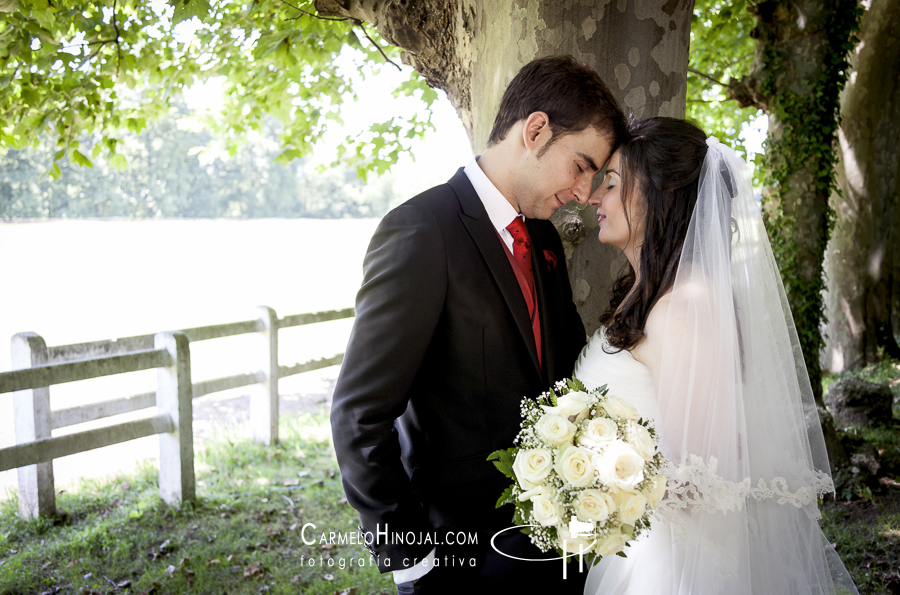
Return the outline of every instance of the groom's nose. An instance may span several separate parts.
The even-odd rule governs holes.
[[[576,184],[571,188],[571,192],[577,202],[581,204],[586,204],[591,194],[593,178],[593,173],[587,170],[577,177]]]

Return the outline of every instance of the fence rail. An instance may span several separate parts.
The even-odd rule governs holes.
[[[163,350],[148,349],[113,356],[99,357],[61,363],[52,363],[0,374],[0,393],[4,393],[46,387],[52,385],[162,367],[168,365],[169,355]]]
[[[42,337],[33,333],[19,333],[12,338],[13,371],[0,374],[0,393],[14,393],[16,446],[0,449],[0,471],[18,469],[20,515],[27,518],[56,514],[52,463],[54,459],[147,436],[160,435],[159,487],[162,499],[171,504],[194,498],[192,399],[239,387],[258,385],[251,395],[250,415],[254,438],[268,445],[278,441],[278,379],[342,363],[344,354],[285,366],[278,365],[278,329],[355,317],[354,309],[298,314],[278,319],[273,308],[259,307],[257,319],[111,340],[47,347]],[[261,348],[256,351],[259,371],[191,383],[190,343],[252,333],[259,334]],[[155,368],[157,372],[157,391],[51,411],[48,388],[53,385]],[[157,415],[55,437],[51,435],[53,430],[155,407]]]

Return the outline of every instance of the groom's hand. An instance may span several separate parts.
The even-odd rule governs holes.
[[[397,585],[397,591],[398,595],[438,595],[449,592],[442,583],[441,579],[435,580],[436,569],[432,568],[428,573],[421,578],[406,582]]]

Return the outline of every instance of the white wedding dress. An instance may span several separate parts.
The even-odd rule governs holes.
[[[673,288],[653,306],[653,371],[626,351],[606,350],[602,330],[595,333],[576,363],[574,375],[590,389],[606,384],[611,393],[630,402],[645,419],[652,420],[660,438],[659,447],[666,459],[667,493],[651,521],[651,528],[624,550],[627,557],[607,556],[591,569],[585,592],[589,595],[809,595],[858,594],[849,575],[818,525],[818,498],[834,490],[821,427],[788,302],[753,192],[746,163],[729,148],[712,139],[700,174],[696,204],[682,249]]]
[[[678,553],[669,524],[654,518],[651,531],[644,534],[625,551],[627,557],[612,556],[604,558],[591,570],[585,589],[585,594],[622,595],[664,595],[671,592],[664,586],[672,584],[672,569],[683,561],[683,555],[677,561]],[[659,420],[658,407],[650,371],[645,365],[634,359],[629,351],[610,353],[604,351],[605,339],[602,328],[597,330],[575,364],[574,374],[590,391],[605,384],[611,393],[634,405],[643,419]]]

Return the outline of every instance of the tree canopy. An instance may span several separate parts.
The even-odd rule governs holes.
[[[206,126],[223,139],[232,155],[250,133],[264,129],[266,117],[281,121],[279,160],[286,161],[307,155],[329,126],[341,124],[340,105],[357,96],[351,78],[339,68],[336,59],[347,46],[357,51],[358,61],[372,76],[400,61],[400,50],[386,44],[373,27],[356,19],[316,16],[313,0],[227,0],[213,4],[207,0],[0,0],[0,146],[18,149],[52,143],[55,147],[49,173],[58,179],[62,159],[87,167],[100,155],[121,170],[128,159],[119,149],[123,135],[140,133],[153,120],[164,116],[175,97],[196,82],[223,77],[225,104],[221,112],[208,119]],[[698,0],[692,23],[687,116],[715,135],[741,148],[740,129],[758,112],[737,107],[725,92],[725,78],[740,78],[750,67],[755,42],[748,36],[753,24],[744,0]],[[429,107],[438,96],[415,71],[394,93],[420,97],[423,109],[373,125],[371,130],[339,147],[341,161],[356,167],[360,174],[385,172],[413,138],[421,138],[432,127]],[[82,145],[87,135],[100,138],[88,150]]]
[[[690,59],[687,78],[687,89],[688,93],[686,117],[694,121],[709,134],[715,136],[738,150],[747,152],[741,134],[743,127],[760,114],[757,108],[741,108],[728,92],[728,83],[733,80],[739,80],[749,72],[756,52],[756,41],[750,36],[754,26],[754,18],[748,10],[748,0],[696,0],[691,26]]]
[[[0,0],[0,146],[22,149],[50,138],[55,145],[54,162],[64,158],[88,167],[92,159],[103,153],[113,166],[125,167],[125,159],[118,149],[123,133],[140,133],[152,119],[160,117],[179,93],[198,81],[224,76],[225,107],[206,124],[228,141],[232,154],[249,132],[261,130],[267,117],[281,121],[281,161],[307,155],[329,126],[340,121],[340,104],[355,95],[351,79],[340,70],[335,60],[345,46],[359,51],[360,61],[369,63],[374,74],[399,59],[399,50],[386,46],[374,30],[353,19],[326,19],[315,16],[312,1],[262,0],[240,1],[178,0],[146,2],[141,0]],[[374,126],[371,134],[348,142],[343,159],[364,171],[384,172],[409,142],[431,128],[429,106],[438,96],[414,73],[395,93],[421,97],[425,109]],[[81,149],[84,134],[98,131],[101,137],[87,156]],[[61,173],[56,162],[49,172],[56,178]]]

